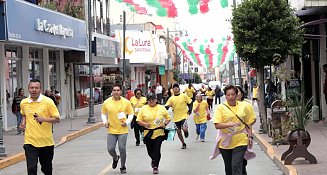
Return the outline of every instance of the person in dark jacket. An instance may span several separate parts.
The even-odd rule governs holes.
[[[21,87],[18,91],[18,92],[17,96],[13,99],[12,108],[12,113],[16,115],[17,119],[17,135],[21,134],[21,130],[20,127],[19,127],[22,121],[22,115],[20,111],[20,105],[21,101],[25,98],[26,98],[28,97],[24,96],[24,89],[22,88]]]

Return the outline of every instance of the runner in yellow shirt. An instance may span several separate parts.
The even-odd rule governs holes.
[[[193,100],[194,94],[195,93],[196,93],[195,89],[193,88],[191,83],[189,83],[188,87],[184,90],[184,94],[185,92],[187,96]]]
[[[159,173],[159,169],[158,169],[161,156],[161,146],[164,139],[164,129],[170,121],[171,119],[168,112],[165,108],[165,107],[159,104],[158,103],[157,97],[154,95],[150,95],[152,96],[148,96],[147,101],[148,99],[148,104],[142,107],[142,108],[138,114],[137,118],[137,122],[142,126],[145,128],[144,131],[146,142],[145,142],[148,154],[150,156],[151,160],[151,165],[153,169],[153,174],[157,174]]]
[[[185,94],[180,94],[180,89],[178,84],[174,84],[173,87],[174,92],[174,96],[171,96],[167,102],[166,105],[167,108],[172,107],[173,109],[173,111],[175,126],[177,129],[177,133],[179,138],[182,143],[182,149],[186,149],[186,145],[182,134],[182,130],[183,130],[185,137],[186,138],[187,138],[189,134],[188,131],[188,127],[186,119],[191,112],[193,110],[190,108],[188,108],[188,104],[189,104],[193,101]]]
[[[143,97],[142,94],[142,90],[140,89],[135,89],[134,92],[135,96],[131,97],[130,102],[133,108],[134,112],[134,116],[133,120],[131,124],[132,129],[134,129],[134,131],[136,142],[136,146],[139,146],[140,142],[140,132],[141,134],[143,133],[143,129],[142,126],[138,125],[138,122],[137,124],[136,120],[138,113],[143,106],[147,103],[147,101],[146,97]]]
[[[114,169],[117,167],[118,161],[121,157],[121,166],[120,171],[122,174],[126,173],[126,169],[125,165],[126,161],[126,145],[128,133],[128,129],[127,125],[130,124],[133,119],[133,109],[131,103],[126,99],[122,97],[121,87],[118,85],[114,85],[112,92],[112,96],[103,102],[101,113],[101,118],[106,128],[108,128],[107,143],[107,148],[109,153],[113,158],[112,168]],[[116,153],[115,149],[118,141],[120,156]],[[126,115],[129,117],[126,119]]]
[[[249,126],[255,121],[255,116],[250,112],[246,106],[245,102],[239,102],[236,100],[238,92],[238,90],[234,85],[229,85],[224,88],[224,93],[226,98],[226,102],[220,105],[216,108],[213,121],[215,128],[220,130],[221,134],[221,138],[218,143],[218,147],[221,154],[224,160],[225,166],[225,174],[242,174],[243,168],[243,158],[248,146],[251,148],[253,146],[252,127]],[[228,140],[226,136],[227,134],[231,134],[231,137],[229,143],[223,142]]]
[[[20,125],[20,129],[25,130],[24,143],[24,147],[28,174],[37,174],[37,167],[38,161],[40,161],[41,167],[41,171],[45,174],[52,174],[52,162],[54,154],[54,143],[52,129],[52,123],[60,123],[60,115],[58,110],[52,99],[42,95],[41,92],[41,84],[39,80],[33,79],[28,83],[28,89],[30,96],[22,100],[20,104],[20,112],[23,116],[22,121]]]
[[[213,98],[215,94],[215,92],[210,88],[212,87],[208,87],[208,89],[205,93],[205,94],[207,97],[207,102],[209,106],[209,110],[211,110],[213,107]]]
[[[203,100],[201,94],[197,94],[196,96],[196,100],[193,104],[194,120],[195,125],[196,123],[196,139],[197,141],[200,135],[200,141],[203,142],[205,141],[205,132],[207,128],[207,116],[209,113],[208,109],[208,105],[207,101]]]

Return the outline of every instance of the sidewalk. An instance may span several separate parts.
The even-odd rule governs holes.
[[[88,116],[80,116],[82,117],[77,117],[70,119],[62,119],[59,124],[54,124],[54,129],[53,136],[54,134],[55,147],[59,146],[64,143],[78,137],[87,133],[95,130],[101,127],[103,123],[99,122],[92,124],[87,124]],[[7,157],[1,158],[0,163],[0,170],[6,167],[21,161],[25,160],[24,149],[23,151],[24,138],[24,134],[16,135],[17,130],[4,131],[4,144]],[[100,114],[95,114],[96,121],[101,121],[99,115]]]
[[[265,151],[281,169],[285,174],[290,175],[311,175],[326,174],[327,170],[327,124],[321,121],[317,123],[310,122],[307,126],[307,129],[311,137],[311,142],[307,150],[316,157],[318,164],[311,164],[303,158],[298,158],[293,161],[292,165],[284,165],[284,161],[281,161],[280,157],[289,147],[289,145],[281,145],[277,146],[275,145],[271,145],[272,139],[266,134],[258,134],[258,132],[255,133],[256,141],[262,146]],[[257,122],[254,126],[254,130],[258,131],[260,127],[260,121],[257,117]],[[254,106],[257,116],[258,117],[258,107]],[[272,115],[269,113],[268,111],[268,115]]]

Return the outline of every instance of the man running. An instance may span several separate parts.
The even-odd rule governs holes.
[[[186,145],[182,134],[182,130],[183,130],[185,138],[187,138],[189,134],[188,131],[188,127],[186,119],[191,112],[192,108],[188,108],[188,104],[189,104],[193,101],[185,94],[180,94],[180,89],[178,84],[174,84],[173,87],[174,96],[171,96],[167,102],[166,104],[166,108],[172,107],[173,109],[173,111],[175,126],[177,129],[177,133],[179,138],[182,143],[182,149],[186,149]]]

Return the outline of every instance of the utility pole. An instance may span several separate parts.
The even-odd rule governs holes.
[[[169,73],[170,69],[170,62],[169,58],[170,60],[169,55],[169,30],[167,27],[166,45],[167,59],[167,65],[166,63],[167,67],[167,79],[168,89],[170,85],[169,79],[169,75],[170,71]]]
[[[89,87],[90,91],[89,104],[89,117],[87,123],[91,124],[96,122],[96,120],[94,116],[94,107],[93,90],[93,69],[92,52],[92,29],[91,12],[91,0],[88,0],[88,42],[89,46],[88,50],[89,64],[89,74],[90,82]]]

